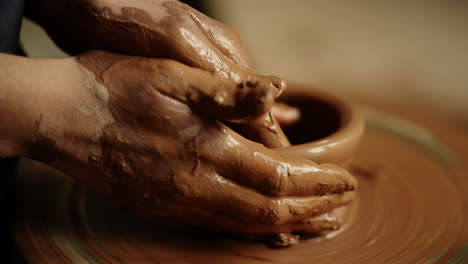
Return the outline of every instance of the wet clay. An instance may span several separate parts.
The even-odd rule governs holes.
[[[70,3],[64,13],[73,16],[78,20],[83,22],[75,25],[79,35],[84,38],[79,44],[81,48],[77,47],[81,52],[89,50],[84,45],[89,44],[91,49],[101,49],[120,53],[150,57],[168,58],[176,60],[188,65],[208,71],[237,82],[244,80],[253,73],[249,70],[248,60],[244,52],[239,35],[232,29],[210,18],[178,1],[160,1],[133,3],[131,7],[122,5],[123,3],[113,1],[85,1],[81,2]],[[279,88],[284,84],[280,78],[272,78],[273,84]]]
[[[294,106],[303,118],[285,127],[285,131],[291,139],[294,146],[276,148],[275,151],[285,157],[306,159],[320,163],[331,163],[346,167],[349,163],[359,145],[364,128],[364,123],[361,112],[357,109],[356,105],[346,100],[325,92],[318,90],[311,92],[309,87],[296,87],[279,98],[279,104],[285,103],[286,105]],[[301,236],[308,234],[293,234],[279,233],[281,234],[257,235],[251,235],[250,238],[254,240],[263,242],[273,247],[284,247],[297,244]],[[315,235],[319,234],[323,235],[328,232],[339,229],[341,220],[331,212],[318,217],[308,220],[316,222],[318,227],[314,230],[319,230]]]
[[[349,206],[334,210],[335,214],[343,219],[341,229],[323,236],[309,238],[287,249],[271,249],[261,244],[225,234],[214,233],[169,221],[136,218],[127,214],[104,197],[70,182],[69,178],[58,175],[43,165],[36,163],[27,163],[20,176],[25,195],[15,218],[15,239],[30,263],[90,262],[105,263],[278,263],[428,263],[466,263],[468,254],[466,244],[468,240],[467,212],[468,206],[466,165],[468,161],[467,136],[449,124],[428,118],[427,114],[421,115],[402,111],[398,114],[409,120],[404,132],[385,129],[388,124],[396,125],[395,116],[378,115],[371,119],[357,151],[348,167],[361,183],[353,201]],[[410,137],[414,133],[424,128],[432,132],[433,139],[417,141],[423,137]],[[308,128],[304,127],[304,134],[309,134]]]
[[[311,91],[312,87],[295,87],[279,98],[279,102],[283,102],[296,107],[301,110],[301,119],[293,124],[285,127],[285,131],[292,142],[293,146],[274,149],[280,154],[292,158],[305,158],[320,163],[333,163],[342,166],[346,166],[352,158],[359,145],[364,128],[364,121],[361,112],[355,104],[343,98],[339,98],[324,91],[316,90]]]

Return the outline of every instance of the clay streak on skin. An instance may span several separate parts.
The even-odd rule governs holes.
[[[111,13],[117,16],[121,16],[125,15],[124,8],[133,8],[139,10],[147,10],[148,6],[147,1],[132,1],[132,7],[127,7],[122,5],[122,1],[116,0],[107,0],[105,1],[93,0],[89,2],[92,2],[93,7],[101,9],[108,8]],[[151,11],[153,15],[152,18],[154,23],[160,23],[162,20],[170,15],[166,7],[165,9],[164,4],[155,4]],[[111,19],[116,19],[113,15]],[[142,27],[147,25],[141,24]],[[158,1],[161,2],[163,1]]]
[[[115,123],[115,119],[113,117],[111,112],[107,107],[109,99],[109,93],[107,89],[103,85],[99,83],[95,83],[92,87],[90,83],[88,87],[91,91],[101,103],[96,104],[95,102],[83,102],[80,107],[77,111],[76,115],[84,115],[90,117],[94,117],[95,121],[93,125],[96,129],[94,137],[95,142],[99,142],[100,138],[103,136],[103,132],[104,128],[113,123]],[[92,80],[97,78],[96,74],[92,73],[87,68],[81,67],[83,74],[87,76],[85,79]],[[103,152],[101,148],[99,156],[102,156]],[[94,78],[89,78],[91,76]]]

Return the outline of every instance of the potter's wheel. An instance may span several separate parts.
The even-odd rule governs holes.
[[[340,230],[325,237],[312,238],[286,249],[271,249],[261,244],[216,234],[208,233],[190,227],[158,220],[144,220],[131,217],[104,198],[78,185],[69,178],[39,163],[24,160],[18,178],[20,182],[20,203],[13,230],[18,245],[30,263],[266,263],[270,262],[295,263],[468,263],[468,177],[467,173],[468,155],[468,137],[455,129],[419,118],[411,121],[404,121],[391,115],[366,109],[367,130],[350,170],[359,180],[358,198],[345,212],[348,216]]]

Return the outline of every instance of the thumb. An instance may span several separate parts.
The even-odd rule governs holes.
[[[156,68],[154,82],[157,89],[164,94],[189,105],[192,110],[201,114],[201,115],[220,120],[227,120],[239,122],[245,122],[248,120],[255,120],[270,110],[276,97],[278,97],[286,85],[285,82],[276,77],[262,76],[251,74],[243,81],[239,83],[225,78],[220,77],[212,73],[188,66],[172,60],[163,60],[159,59],[153,61],[152,67]]]
[[[187,101],[190,106],[204,115],[212,117],[216,119],[233,121],[237,123],[242,122],[246,122],[250,120],[255,120],[269,111],[280,91],[265,78],[261,77],[252,77],[245,81],[238,83],[225,79],[216,79],[208,85],[201,87],[194,86],[192,90],[187,96]]]
[[[243,136],[251,140],[262,144],[268,148],[279,148],[289,146],[290,142],[282,130],[279,124],[274,115],[269,112],[256,119],[251,121],[239,123],[228,123],[228,126]]]

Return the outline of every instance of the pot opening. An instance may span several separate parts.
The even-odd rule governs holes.
[[[300,109],[301,114],[301,118],[298,122],[286,127],[282,127],[285,133],[293,145],[301,144],[322,139],[336,132],[340,127],[342,122],[340,113],[336,106],[320,98],[310,97],[306,95],[300,96],[294,95],[296,96],[288,96],[280,99],[279,101],[283,102]]]

